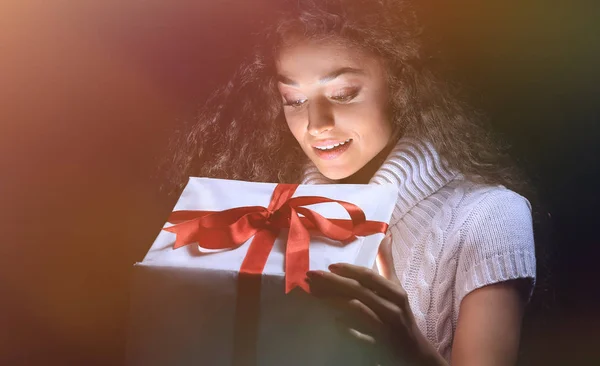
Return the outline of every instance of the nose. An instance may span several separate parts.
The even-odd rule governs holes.
[[[320,99],[322,100],[313,100],[308,106],[308,124],[307,129],[310,134],[315,137],[323,133],[332,129],[335,126],[333,112],[331,107],[327,100]]]

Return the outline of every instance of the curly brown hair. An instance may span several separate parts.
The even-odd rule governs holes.
[[[485,116],[463,103],[456,87],[448,82],[439,68],[445,66],[435,55],[437,50],[418,23],[415,8],[408,0],[287,0],[278,2],[284,9],[257,35],[252,54],[243,61],[229,81],[209,97],[194,120],[190,121],[172,137],[170,153],[160,169],[168,174],[161,188],[173,194],[180,192],[190,176],[199,176],[260,182],[298,183],[309,160],[287,127],[282,109],[282,100],[276,85],[277,77],[275,63],[280,47],[300,39],[324,39],[340,41],[379,57],[387,67],[391,122],[398,136],[405,134],[431,142],[449,167],[458,171],[472,180],[489,184],[499,184],[528,197],[539,211],[534,211],[536,256],[538,260],[538,277],[532,310],[552,309],[553,299],[552,278],[550,269],[553,250],[546,245],[550,243],[549,223],[535,192],[512,162],[506,151],[488,131]]]
[[[500,184],[519,192],[525,186],[510,161],[482,126],[482,117],[460,101],[450,84],[441,81],[429,63],[430,57],[424,46],[423,35],[415,10],[407,0],[295,0],[287,2],[278,17],[259,33],[251,56],[242,63],[228,83],[219,89],[208,99],[191,125],[179,133],[173,141],[173,155],[169,162],[171,187],[180,189],[190,175],[261,182],[299,182],[308,159],[288,128],[283,115],[281,98],[277,89],[275,63],[279,48],[297,39],[321,39],[338,40],[380,58],[386,66],[390,91],[391,123],[399,135],[406,134],[431,142],[450,167],[477,181],[493,184]]]

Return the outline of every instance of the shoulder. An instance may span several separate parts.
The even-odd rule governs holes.
[[[456,208],[456,262],[456,287],[458,304],[467,294],[476,289],[491,284],[522,278],[530,279],[531,290],[535,281],[536,266],[531,205],[526,198],[504,187],[477,184],[465,180],[456,182],[457,190],[463,190],[461,202]]]
[[[525,197],[500,185],[488,185],[474,182],[459,175],[442,188],[428,199],[439,203],[440,208],[451,209],[454,223],[452,227],[456,230],[473,230],[477,231],[478,225],[492,222],[503,223],[507,221],[520,222],[531,226],[532,210],[530,203]]]
[[[423,216],[423,212],[428,211],[431,221],[437,224],[440,219],[445,222],[444,228],[448,231],[455,231],[460,230],[463,234],[466,229],[477,230],[476,226],[483,222],[497,221],[502,222],[506,219],[519,220],[524,223],[531,223],[531,206],[528,200],[517,193],[502,186],[477,183],[458,174],[457,176],[435,192],[417,203],[413,209],[409,211],[409,215],[417,212],[419,216]]]
[[[531,213],[531,206],[528,200],[523,196],[501,185],[493,185],[478,183],[468,179],[461,175],[459,175],[447,185],[453,190],[455,194],[459,194],[463,196],[460,208],[466,213],[470,215],[476,215],[486,210],[488,206],[506,202],[507,208],[523,210]]]
[[[456,208],[456,226],[461,232],[463,245],[476,245],[483,248],[496,249],[504,247],[509,243],[533,243],[532,209],[528,200],[519,194],[502,186],[494,186],[478,184],[463,180],[462,182],[457,182],[458,186],[455,190],[460,191],[461,199]]]

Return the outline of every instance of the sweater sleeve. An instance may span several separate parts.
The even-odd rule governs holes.
[[[457,309],[465,296],[472,291],[483,286],[514,279],[525,278],[530,278],[529,300],[535,283],[536,267],[531,208],[529,202],[523,197],[505,188],[491,190],[482,200],[477,203],[464,223],[462,236],[463,244],[458,256],[456,280],[455,285]]]

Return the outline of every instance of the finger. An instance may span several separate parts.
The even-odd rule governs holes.
[[[397,364],[397,359],[393,357],[389,357],[389,350],[390,344],[380,335],[375,335],[356,326],[355,322],[353,322],[351,318],[336,318],[336,328],[343,334],[344,338],[348,339],[357,347],[353,347],[352,354],[352,358],[357,356],[366,361],[365,364],[390,365]],[[393,360],[393,362],[389,362],[388,360]]]
[[[352,321],[351,318],[336,318],[335,323],[337,328],[348,336],[363,343],[367,344],[372,346],[377,344],[376,338],[367,331],[362,329],[361,330],[361,326],[356,324],[356,322]]]
[[[336,319],[335,325],[344,341],[343,347],[345,350],[345,357],[348,357],[347,362],[354,364],[376,365],[379,364],[379,347],[378,340],[368,333],[354,327],[352,323],[347,321],[349,319]]]
[[[311,292],[315,289],[315,293],[326,294],[326,296],[337,296],[345,298],[357,299],[369,308],[385,323],[395,322],[399,315],[400,310],[398,306],[364,286],[356,280],[351,278],[341,276],[331,272],[319,271],[309,271],[307,274],[310,280]]]
[[[407,305],[407,297],[405,292],[399,282],[393,282],[367,268],[345,263],[332,264],[329,268],[333,273],[345,278],[352,279],[359,282],[363,286],[378,294],[378,295],[399,306],[403,306]]]
[[[328,305],[329,306],[339,311],[342,318],[350,319],[354,328],[373,335],[381,335],[384,324],[374,311],[357,299],[351,299],[336,297],[330,297],[325,300]]]
[[[393,240],[390,232],[381,242],[376,260],[377,267],[381,275],[385,278],[394,282],[400,283],[397,275],[395,269],[392,253],[392,246]]]

